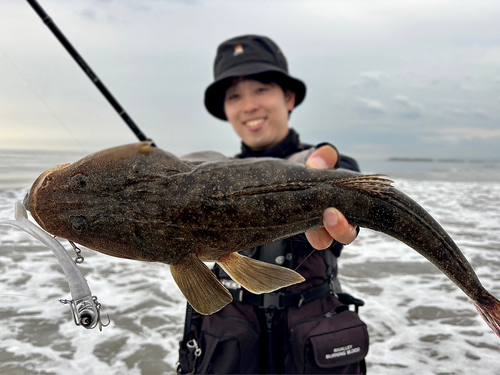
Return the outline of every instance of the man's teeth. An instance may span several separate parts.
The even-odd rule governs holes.
[[[250,127],[255,127],[262,123],[265,120],[263,119],[257,119],[255,120],[247,121],[245,124]]]

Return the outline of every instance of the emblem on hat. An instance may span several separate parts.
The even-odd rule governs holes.
[[[238,46],[237,44],[234,48],[233,56],[236,56],[242,54],[244,51],[243,47],[240,43]]]

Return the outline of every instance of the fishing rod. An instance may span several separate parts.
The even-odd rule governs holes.
[[[83,70],[98,89],[104,96],[137,137],[141,141],[151,141],[139,128],[132,119],[125,111],[89,66],[63,34],[52,20],[38,3],[36,0],[26,0],[28,2],[46,25],[61,43],[76,62]]]

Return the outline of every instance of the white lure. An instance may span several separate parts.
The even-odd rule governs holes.
[[[100,303],[97,302],[97,298],[93,297],[87,282],[73,259],[68,254],[66,250],[60,242],[28,219],[27,211],[21,202],[16,202],[15,209],[15,220],[1,221],[0,225],[5,224],[14,226],[23,230],[40,241],[51,249],[56,257],[67,279],[72,298],[72,301],[62,300],[61,303],[70,304],[73,313],[73,317],[76,325],[80,325],[88,329],[94,329],[98,324],[100,330],[110,323],[102,324],[100,313]]]

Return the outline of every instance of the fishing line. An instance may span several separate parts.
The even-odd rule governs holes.
[[[298,268],[313,254],[316,250],[317,249],[313,249],[305,258],[294,270],[295,271],[297,271]]]
[[[5,297],[5,298],[10,297],[23,297],[32,299],[41,302],[39,301],[46,302],[50,302],[54,299],[51,297],[45,297],[43,298],[38,296],[32,295],[34,296],[19,294],[0,294],[0,298]]]
[[[89,153],[76,137],[71,131],[61,118],[59,118],[55,112],[41,96],[37,92],[30,83],[13,61],[12,61],[4,50],[0,48],[6,58],[19,75],[25,82],[27,85],[36,96],[40,100],[59,123],[68,133],[80,147],[84,152]]]
[[[35,296],[31,296],[24,294],[0,294],[0,297],[20,297],[31,298],[40,301],[44,301],[44,302],[53,300],[51,299],[53,298],[43,298]]]

